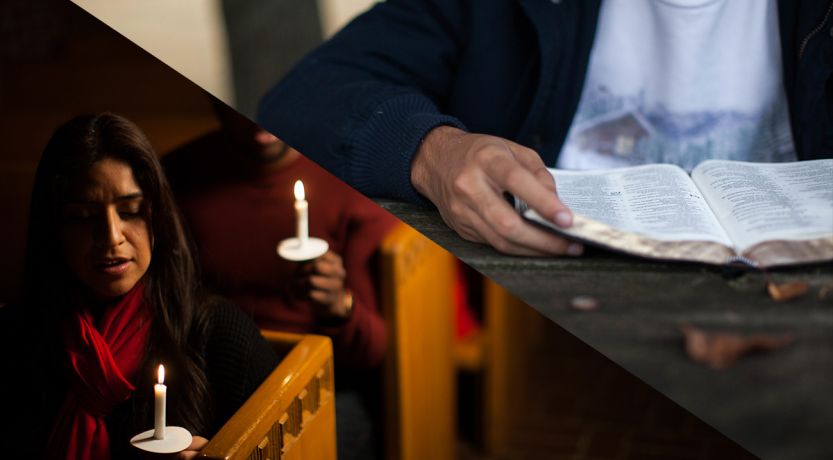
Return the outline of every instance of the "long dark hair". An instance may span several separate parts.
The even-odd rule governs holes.
[[[153,240],[151,263],[143,279],[145,290],[144,297],[154,317],[149,347],[142,373],[137,379],[139,404],[132,423],[146,424],[151,412],[149,395],[155,367],[161,360],[176,378],[168,379],[178,397],[169,401],[169,418],[196,433],[204,433],[211,427],[211,405],[202,351],[204,347],[207,303],[200,287],[198,265],[168,184],[156,155],[147,137],[134,123],[116,114],[103,113],[95,116],[80,116],[59,127],[48,142],[37,169],[31,201],[24,273],[23,300],[28,312],[56,327],[46,327],[55,331],[67,315],[67,299],[77,284],[63,260],[56,260],[56,255],[62,253],[59,239],[60,209],[71,183],[104,158],[119,160],[129,165],[145,199],[145,210]]]

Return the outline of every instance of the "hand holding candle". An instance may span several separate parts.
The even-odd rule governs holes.
[[[156,439],[165,439],[166,415],[166,387],[164,384],[164,374],[165,376],[164,366],[160,363],[158,370],[158,383],[154,386],[155,402],[154,431],[153,437]]]
[[[301,245],[305,245],[309,237],[308,226],[308,203],[305,198],[305,193],[303,184],[301,180],[297,180],[294,185],[294,189],[296,218],[297,237]]]

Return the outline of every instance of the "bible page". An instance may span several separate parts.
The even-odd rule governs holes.
[[[740,252],[763,241],[774,240],[803,240],[829,237],[833,240],[833,160],[820,160],[785,163],[754,163],[718,160],[708,160],[697,166],[692,173],[692,178],[702,191],[704,196]]]
[[[559,198],[574,212],[622,230],[647,236],[658,241],[706,241],[715,242],[731,247],[731,241],[714,216],[697,188],[685,172],[677,166],[660,164],[596,171],[582,171],[550,170],[555,180]]]

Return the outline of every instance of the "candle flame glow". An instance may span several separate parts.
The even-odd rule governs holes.
[[[305,193],[303,184],[301,180],[297,180],[294,185],[294,193],[295,199],[299,201],[304,200],[305,200]]]
[[[158,378],[158,384],[162,384],[164,383],[165,371],[164,367],[161,363],[158,368],[158,374],[157,372]]]

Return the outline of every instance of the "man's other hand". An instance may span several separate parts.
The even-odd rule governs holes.
[[[346,318],[350,316],[352,305],[352,296],[346,287],[346,278],[347,274],[341,256],[331,250],[313,261],[306,262],[299,267],[299,275],[298,284],[301,290],[311,302],[316,315],[325,318]]]

